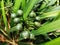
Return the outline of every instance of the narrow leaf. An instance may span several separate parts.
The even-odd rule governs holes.
[[[22,8],[24,11],[26,4],[26,0],[22,0]]]
[[[41,5],[39,10],[44,9],[45,8],[47,3],[45,2],[44,1],[42,5]]]
[[[15,12],[15,14],[20,7],[22,0],[15,0],[15,3],[13,7],[13,12]]]
[[[35,4],[38,0],[30,0],[30,1],[26,7],[25,12],[24,10],[24,14],[23,17],[25,21],[29,13]]]
[[[39,45],[60,45],[60,37],[58,38],[57,38],[51,41],[41,44]]]
[[[7,19],[5,14],[4,5],[4,1],[2,0],[1,3],[2,12],[3,20],[7,30],[8,30],[8,26]]]
[[[50,6],[54,4],[57,0],[50,0],[48,4],[46,5],[49,6]]]
[[[45,24],[45,26],[43,23],[42,28],[41,26],[38,30],[34,30],[31,32],[35,35],[45,34],[46,33],[58,30],[59,28],[60,30],[60,19],[55,21],[54,21],[50,23]]]
[[[58,16],[58,15],[60,11],[49,11],[51,12],[43,13],[40,17],[40,19],[43,19],[49,17],[54,17]]]

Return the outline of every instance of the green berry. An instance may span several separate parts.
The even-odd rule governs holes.
[[[38,20],[39,22],[40,18],[39,15],[38,17],[37,15],[36,20]]]
[[[17,24],[16,28],[18,29],[16,30],[21,30],[22,28],[22,24]]]
[[[17,23],[21,20],[18,18],[14,18],[14,22]]]
[[[34,23],[36,27],[40,27],[40,23],[38,22],[34,22]]]
[[[17,13],[19,15],[23,15],[23,11],[22,10],[18,10]]]
[[[34,11],[33,11],[28,15],[31,17],[36,17],[36,15]]]
[[[15,18],[16,16],[15,12],[14,14],[13,12],[11,15],[11,18]]]
[[[29,38],[29,32],[27,31],[23,31],[21,34],[21,36],[25,39]]]

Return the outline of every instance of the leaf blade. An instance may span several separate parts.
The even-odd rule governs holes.
[[[13,7],[13,11],[15,14],[20,7],[22,0],[15,0],[15,3]]]
[[[60,37],[58,38],[57,38],[51,41],[41,44],[39,45],[59,45],[60,43]]]
[[[7,30],[8,30],[8,26],[7,19],[5,14],[4,5],[4,1],[2,0],[1,3],[2,12],[3,20]]]
[[[54,21],[50,23],[43,25],[45,24],[41,25],[43,26],[41,27],[37,30],[33,30],[32,33],[36,36],[37,35],[44,34],[49,32],[56,31],[58,29],[60,29],[59,25],[60,27],[60,19],[55,21]]]
[[[27,7],[26,5],[26,10],[24,12],[23,17],[25,21],[29,13],[35,4],[36,1],[39,1],[37,0],[30,0],[30,2],[29,2]]]

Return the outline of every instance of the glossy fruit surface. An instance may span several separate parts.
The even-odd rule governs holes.
[[[18,29],[16,30],[21,30],[22,28],[22,24],[17,24],[16,28]]]
[[[36,17],[36,15],[34,11],[33,11],[28,15],[31,17]]]
[[[36,20],[38,20],[39,22],[40,18],[39,15],[38,17],[37,15]]]
[[[34,22],[36,27],[40,27],[40,23],[38,22]]]
[[[15,12],[14,14],[13,12],[11,15],[11,18],[15,18],[16,16]]]
[[[23,11],[22,10],[18,10],[17,13],[19,15],[23,15]]]
[[[20,21],[20,19],[18,18],[14,18],[14,22],[16,23]]]
[[[29,38],[29,32],[27,31],[23,31],[21,34],[21,36],[25,39]]]

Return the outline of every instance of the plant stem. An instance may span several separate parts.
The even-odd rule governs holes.
[[[4,41],[13,45],[19,45],[17,44],[16,43],[13,39],[13,41],[8,40]]]
[[[11,7],[13,4],[12,2],[11,5],[4,7],[4,9]],[[1,11],[3,9],[1,8],[0,8]]]

